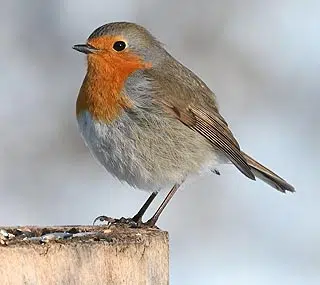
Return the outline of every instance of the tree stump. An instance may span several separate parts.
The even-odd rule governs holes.
[[[12,228],[0,228],[0,285],[96,285],[100,284],[107,285],[162,285],[169,284],[169,256],[168,233],[157,229],[132,228],[121,226],[104,227],[100,226],[66,226],[62,227],[52,227],[42,228],[36,227]]]

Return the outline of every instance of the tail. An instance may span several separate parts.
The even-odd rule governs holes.
[[[286,191],[295,192],[295,190],[293,186],[288,183],[283,179],[276,174],[259,163],[249,156],[243,152],[242,153],[242,154],[251,168],[251,170],[255,176],[271,186],[279,191],[285,193]]]

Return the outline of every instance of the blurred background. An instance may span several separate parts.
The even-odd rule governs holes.
[[[72,50],[72,44],[83,43],[93,30],[104,23],[123,20],[136,22],[145,26],[162,41],[173,55],[200,76],[217,95],[222,113],[244,150],[291,182],[296,187],[297,193],[283,195],[261,182],[251,182],[231,166],[220,167],[221,176],[207,174],[191,180],[178,192],[161,217],[158,226],[170,232],[171,266],[171,284],[191,285],[196,284],[320,284],[319,168],[320,120],[320,45],[319,34],[320,26],[320,1],[276,0],[265,1],[201,0],[82,1],[1,0],[0,25],[0,99],[0,131],[0,225],[31,225],[90,224],[96,216],[103,214],[116,217],[134,215],[149,194],[136,191],[112,178],[90,155],[78,132],[75,116],[75,100],[86,69],[84,56]],[[151,215],[165,195],[164,190],[147,214]]]

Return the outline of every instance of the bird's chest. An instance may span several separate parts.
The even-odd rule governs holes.
[[[106,78],[96,74],[92,74],[88,70],[88,73],[84,79],[83,83],[79,92],[76,104],[76,111],[77,115],[85,111],[89,112],[94,120],[109,123],[117,119],[121,115],[122,111],[128,108],[132,108],[132,103],[130,99],[122,93],[123,82],[118,77],[114,76],[113,77],[107,76]]]
[[[150,157],[148,153],[148,143],[140,133],[144,133],[136,127],[133,122],[123,115],[109,124],[95,120],[90,111],[84,111],[79,114],[77,118],[80,131],[83,138],[94,157],[114,176],[120,180],[126,182],[135,187],[151,191],[156,191],[158,187],[154,181],[151,173],[154,166],[149,164]]]

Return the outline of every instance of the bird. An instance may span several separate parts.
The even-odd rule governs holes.
[[[295,192],[295,188],[279,176],[243,152],[225,120],[219,111],[215,94],[197,75],[177,60],[165,49],[164,45],[145,28],[135,23],[127,22],[111,22],[103,25],[94,30],[84,44],[73,45],[73,49],[86,55],[87,63],[87,70],[76,101],[76,114],[79,130],[89,150],[100,164],[113,176],[135,188],[152,193],[138,212],[129,220],[137,225],[155,226],[163,210],[187,177],[198,174],[208,169],[220,175],[217,166],[224,164],[232,164],[243,174],[251,180],[258,178],[281,192]],[[171,189],[153,216],[146,222],[142,224],[142,217],[160,190],[171,188]],[[99,216],[101,220],[107,216]]]

